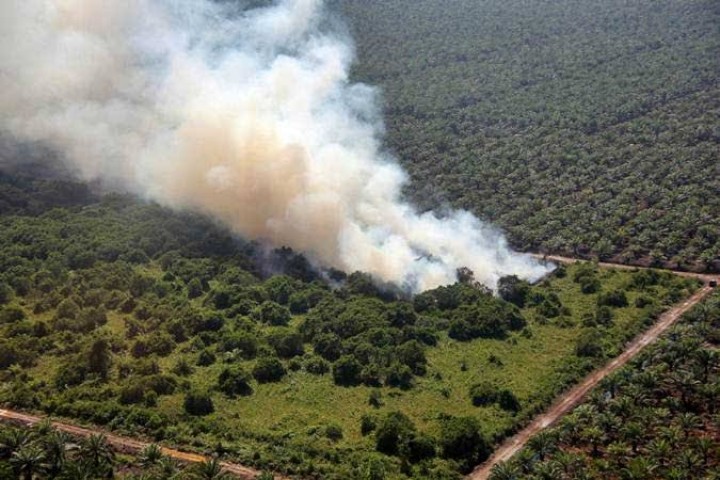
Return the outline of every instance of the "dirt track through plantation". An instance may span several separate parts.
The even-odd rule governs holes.
[[[634,357],[645,347],[654,341],[671,326],[687,311],[713,291],[708,285],[709,280],[717,280],[715,276],[683,272],[673,273],[702,280],[706,284],[691,297],[662,314],[653,326],[630,343],[624,352],[600,369],[592,373],[578,385],[558,398],[551,407],[518,433],[504,442],[485,463],[478,466],[466,479],[471,480],[483,480],[488,478],[493,466],[509,459],[522,448],[532,436],[552,425],[584,399],[585,395],[603,379],[624,365]],[[110,445],[119,452],[137,454],[151,443],[111,434],[99,429],[89,429],[61,422],[54,421],[52,426],[73,436],[85,438],[98,433],[105,434]],[[45,418],[14,411],[0,409],[0,421],[31,426],[41,421]],[[242,465],[222,461],[223,470],[242,479],[252,480],[261,475],[259,471]],[[199,463],[207,461],[210,457],[162,447],[163,454],[184,463]],[[579,260],[565,257],[536,255],[535,257],[558,263],[574,263]],[[601,263],[602,267],[621,269],[642,269],[642,267]],[[287,480],[287,478],[275,475],[275,480]]]
[[[593,372],[579,384],[556,399],[547,411],[537,417],[527,426],[496,449],[488,460],[474,469],[472,473],[465,478],[469,480],[484,480],[488,479],[494,466],[508,460],[525,446],[529,439],[544,429],[554,424],[563,416],[583,401],[586,395],[606,377],[625,365],[648,345],[654,342],[660,335],[666,331],[686,312],[711,293],[713,289],[708,284],[710,280],[717,280],[715,276],[685,272],[671,272],[679,275],[698,279],[704,282],[703,287],[690,297],[662,314],[654,325],[631,342],[622,353],[600,369]],[[539,255],[534,255],[538,258],[544,258],[555,263],[575,263],[579,260],[565,257],[553,256],[543,257]],[[642,267],[601,263],[602,267],[621,269],[642,269]]]
[[[53,421],[53,425],[56,429],[67,433],[75,437],[85,438],[91,435],[101,433],[105,434],[108,442],[113,449],[119,452],[136,454],[140,452],[151,443],[111,434],[98,429],[88,429],[65,423]],[[28,426],[34,425],[44,420],[44,417],[25,414],[14,411],[0,409],[0,421]],[[209,457],[168,448],[161,447],[164,455],[184,463],[201,463],[207,461]],[[241,465],[227,462],[221,462],[224,471],[243,479],[251,480],[259,476],[261,472]],[[274,479],[278,480],[286,478],[276,475]]]

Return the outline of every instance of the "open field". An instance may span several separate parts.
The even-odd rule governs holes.
[[[5,405],[101,425],[120,434],[138,435],[201,453],[219,451],[240,464],[306,477],[356,478],[371,465],[379,465],[389,478],[430,475],[453,478],[483,455],[481,451],[453,459],[440,444],[452,419],[472,419],[489,446],[505,438],[550,403],[559,392],[620,351],[628,340],[652,323],[660,311],[691,293],[698,283],[666,273],[599,269],[590,264],[570,265],[533,287],[520,282],[505,294],[521,308],[465,284],[425,292],[410,302],[376,290],[359,275],[350,276],[338,291],[304,279],[309,274],[296,257],[288,275],[267,277],[253,270],[247,247],[225,242],[223,232],[202,224],[202,219],[186,218],[184,225],[163,209],[108,197],[100,202],[32,215],[4,216],[4,262],[10,266],[6,280],[16,291],[4,308],[3,375],[0,399]],[[406,416],[417,438],[434,447],[410,463],[401,453],[379,454],[376,432],[397,411]],[[484,384],[507,400],[473,407],[470,389]],[[36,255],[50,245],[65,256],[67,263],[56,265],[57,274],[43,273],[48,261]],[[277,365],[279,376],[265,381],[258,371],[269,363]],[[153,225],[155,241],[133,245],[147,226]],[[190,398],[208,399],[209,410],[197,411],[187,405]],[[115,261],[100,260],[108,249],[119,249]],[[175,237],[164,237],[162,224],[176,231]],[[84,232],[84,236],[62,237],[66,231]],[[27,237],[26,232],[40,232],[42,236]]]

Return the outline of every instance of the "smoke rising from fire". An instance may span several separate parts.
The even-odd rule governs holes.
[[[456,211],[440,216],[431,212],[420,214],[400,197],[406,175],[381,148],[382,125],[373,88],[350,82],[347,76],[354,52],[344,36],[332,31],[321,0],[283,0],[265,8],[242,9],[239,2],[213,2],[206,0],[2,0],[0,8],[0,130],[23,141],[40,143],[58,150],[81,178],[129,190],[171,207],[205,212],[243,236],[301,250],[317,263],[350,271],[363,270],[382,280],[416,291],[454,282],[458,266],[471,267],[479,281],[493,287],[500,276],[514,274],[533,280],[547,271],[530,258],[511,252],[503,236],[465,211]]]

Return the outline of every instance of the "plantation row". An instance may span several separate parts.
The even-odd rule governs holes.
[[[716,30],[720,17],[718,2],[662,0],[622,1],[564,0],[553,2],[450,0],[442,3],[432,0],[343,0],[339,3],[358,47],[354,78],[380,87],[390,149],[410,173],[409,196],[428,210],[446,204],[469,210],[503,228],[517,249],[592,256],[625,262],[720,271],[720,157],[719,108],[720,37]]]
[[[638,479],[720,479],[720,447],[718,406],[720,401],[720,295],[715,294],[684,316],[682,322],[627,367],[603,381],[586,402],[562,420],[559,426],[541,433],[531,439],[528,446],[507,463],[495,466],[491,480],[529,479],[586,479],[615,478]]]

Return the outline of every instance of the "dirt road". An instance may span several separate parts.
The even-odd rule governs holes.
[[[84,438],[96,433],[105,433],[109,444],[117,451],[132,454],[136,454],[143,450],[149,443],[100,431],[96,429],[88,429],[60,422],[52,422],[55,428],[74,436]],[[43,420],[45,418],[13,411],[0,409],[0,421],[31,426]],[[260,475],[259,471],[240,465],[222,461],[223,470],[240,478],[249,480],[254,479]],[[199,463],[207,461],[208,457],[196,454],[184,452],[168,448],[162,447],[163,454],[184,463]],[[275,476],[275,479],[283,479],[286,477]]]
[[[654,270],[669,272],[679,276],[690,278],[695,278],[707,283],[712,280],[716,280],[720,279],[720,275],[705,274],[673,270],[659,269]],[[578,259],[570,257],[566,257],[555,255],[529,254],[531,256],[540,260],[546,260],[550,262],[568,264],[587,262],[587,260]],[[649,268],[638,266],[614,263],[598,262],[599,267],[626,270],[653,270]]]
[[[645,347],[654,341],[671,326],[687,311],[712,292],[713,288],[708,285],[709,281],[718,278],[714,276],[685,272],[672,272],[678,275],[701,279],[705,284],[702,288],[689,298],[662,314],[652,327],[634,339],[627,347],[623,353],[616,357],[608,364],[588,376],[579,384],[558,398],[546,412],[535,418],[535,420],[518,433],[504,442],[487,461],[477,467],[466,479],[471,480],[484,480],[488,478],[494,465],[508,460],[516,453],[523,448],[529,439],[542,430],[552,425],[581,402],[584,398],[600,381],[626,364]],[[547,260],[559,263],[574,263],[578,261],[567,257],[547,256]],[[634,269],[642,267],[600,263],[604,267],[623,269]],[[544,256],[537,255],[538,259]]]

